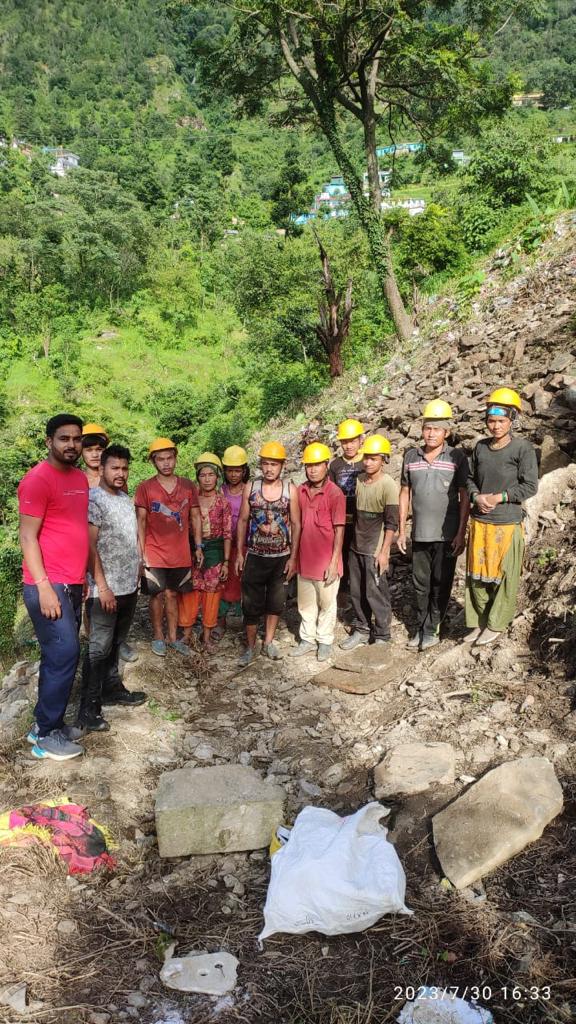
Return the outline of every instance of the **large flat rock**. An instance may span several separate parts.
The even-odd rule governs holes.
[[[466,887],[508,860],[541,836],[545,827],[563,809],[563,794],[551,763],[544,757],[527,757],[503,764],[489,772],[453,803],[434,816],[432,823],[435,848],[444,873],[457,888]]]
[[[442,742],[411,742],[400,744],[388,752],[382,761],[374,770],[375,796],[378,798],[396,795],[411,795],[424,791],[434,784],[439,785],[453,784],[455,777],[455,752],[450,744]]]
[[[284,792],[281,787],[263,779],[253,768],[240,765],[220,765],[208,767],[187,767],[164,773],[159,780],[155,807],[156,825],[160,857],[170,857],[251,850],[268,846],[273,832],[283,819]]]
[[[398,660],[398,652],[386,645],[369,645],[358,648],[354,651],[337,655],[332,667],[312,677],[309,681],[319,685],[361,695],[371,693],[398,679],[402,672],[417,661],[417,655],[407,652],[402,652],[402,658]]]

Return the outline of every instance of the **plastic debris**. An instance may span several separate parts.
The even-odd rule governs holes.
[[[493,1014],[487,1009],[478,1004],[469,1002],[446,990],[446,985],[436,987],[423,987],[418,990],[419,994],[415,1000],[406,1003],[397,1019],[397,1024],[494,1024]]]
[[[190,953],[183,957],[173,957],[176,944],[171,944],[166,951],[164,964],[160,972],[160,979],[169,988],[187,992],[193,992],[219,996],[231,991],[236,986],[238,961],[232,954],[226,952],[208,953]]]
[[[402,866],[393,845],[387,839],[387,830],[380,822],[389,812],[380,803],[372,802],[344,819],[330,810],[308,806],[300,812],[285,844],[275,851],[271,860],[271,876],[264,912],[264,927],[259,937],[260,941],[277,932],[300,934],[312,931],[333,935],[361,931],[371,926],[385,913],[411,913],[404,904],[406,880]]]
[[[40,1001],[33,1001],[27,1002],[27,986],[25,982],[5,986],[0,989],[0,1005],[8,1007],[18,1014],[25,1015],[39,1011],[43,1008],[44,1003]]]

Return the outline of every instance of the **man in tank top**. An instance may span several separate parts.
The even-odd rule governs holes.
[[[248,646],[238,662],[241,667],[249,665],[254,658],[257,632],[260,619],[265,615],[265,633],[262,652],[272,660],[278,660],[281,656],[274,639],[279,618],[284,610],[286,599],[286,584],[296,573],[300,528],[300,514],[297,489],[291,482],[282,480],[282,472],[286,456],[284,446],[277,442],[267,442],[260,451],[260,465],[262,476],[245,486],[238,521],[236,570],[242,573],[242,604]]]

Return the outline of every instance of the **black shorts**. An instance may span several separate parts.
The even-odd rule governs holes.
[[[264,556],[248,553],[242,575],[242,607],[245,625],[257,625],[262,615],[282,615],[286,602],[286,589],[284,571],[289,555],[277,556]]]
[[[142,593],[152,597],[168,590],[178,593],[186,593],[192,590],[192,567],[179,568],[145,567],[142,579]]]

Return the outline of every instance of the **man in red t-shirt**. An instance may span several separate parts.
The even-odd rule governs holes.
[[[64,717],[78,664],[80,649],[78,633],[89,548],[88,523],[88,482],[85,475],[74,467],[81,454],[82,420],[73,415],[59,414],[49,420],[46,428],[48,457],[29,471],[19,483],[20,541],[23,553],[24,602],[34,626],[41,653],[37,704],[35,710],[36,724],[30,731],[28,738],[33,745],[32,752],[35,757],[64,760],[81,755],[84,750],[76,741],[83,731],[64,724]]]
[[[302,457],[307,479],[298,489],[301,518],[301,530],[297,587],[298,607],[301,618],[300,643],[291,653],[294,658],[316,651],[319,662],[328,660],[332,653],[337,614],[337,595],[343,570],[342,549],[346,519],[346,499],[342,490],[328,478],[328,467],[331,454],[326,445],[316,442],[307,446]]]
[[[156,475],[138,485],[134,500],[136,508],[141,549],[144,553],[144,574],[143,587],[150,597],[150,615],[154,636],[151,651],[160,656],[165,656],[168,645],[185,656],[190,653],[188,646],[177,638],[178,612],[177,595],[192,590],[192,557],[190,545],[190,532],[194,538],[196,561],[201,565],[203,560],[201,523],[197,488],[191,481],[175,474],[177,451],[175,444],[167,438],[158,438],[149,446],[149,457],[156,470]],[[166,641],[163,626],[164,615],[166,619]]]

